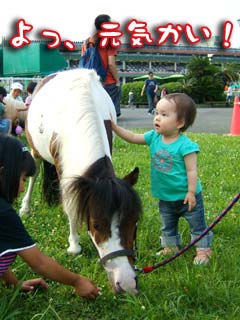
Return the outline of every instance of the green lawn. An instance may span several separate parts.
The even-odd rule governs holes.
[[[39,179],[34,192],[31,217],[23,219],[28,230],[43,251],[56,259],[65,266],[73,270],[91,278],[102,288],[102,295],[93,302],[89,302],[74,295],[72,288],[48,281],[50,285],[48,292],[38,290],[31,294],[23,294],[8,288],[0,284],[0,319],[49,320],[57,319],[118,320],[133,320],[137,319],[158,320],[181,320],[185,319],[194,320],[238,320],[240,311],[240,211],[238,202],[233,208],[214,229],[213,258],[208,266],[194,266],[192,262],[194,257],[194,247],[179,258],[149,274],[140,274],[138,278],[139,294],[135,297],[124,295],[114,296],[108,282],[106,273],[98,262],[97,253],[86,232],[86,227],[83,228],[80,237],[83,250],[82,254],[78,256],[69,256],[66,252],[67,247],[68,229],[67,220],[60,206],[51,208],[41,202]],[[202,183],[207,223],[211,223],[239,191],[240,137],[235,137],[205,134],[187,134],[200,145],[201,151],[198,157],[198,171]],[[117,138],[114,142],[113,161],[117,175],[122,177],[137,165],[140,169],[140,177],[136,187],[142,199],[144,212],[138,227],[137,243],[138,249],[137,265],[143,267],[160,261],[156,254],[159,249],[160,222],[158,208],[158,201],[150,195],[149,176],[149,163],[148,146],[131,145]],[[35,276],[29,268],[18,258],[13,267],[19,278],[30,278]],[[190,241],[189,229],[185,221],[181,221],[180,229],[185,245]],[[8,310],[9,319],[3,315]],[[13,312],[18,312],[15,318]]]

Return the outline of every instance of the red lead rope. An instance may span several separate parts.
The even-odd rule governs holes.
[[[142,268],[137,268],[139,267],[135,266],[135,271],[138,271],[142,273],[147,273],[151,272],[160,267],[163,266],[172,261],[181,255],[189,249],[199,241],[210,231],[217,225],[226,214],[230,211],[232,207],[236,204],[240,197],[240,193],[238,193],[229,204],[215,219],[202,233],[202,234],[192,241],[186,246],[171,257],[167,258],[159,263],[155,264],[151,266],[147,266]]]

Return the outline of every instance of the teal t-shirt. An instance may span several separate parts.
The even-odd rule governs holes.
[[[188,187],[187,174],[184,160],[184,156],[191,153],[200,151],[198,144],[194,142],[184,135],[180,135],[177,140],[170,144],[165,144],[162,140],[162,135],[157,133],[153,130],[145,132],[144,136],[146,143],[150,148],[151,166],[151,189],[153,196],[161,200],[168,201],[184,200],[185,196],[188,191]],[[196,194],[202,191],[200,180],[198,178],[197,181]]]

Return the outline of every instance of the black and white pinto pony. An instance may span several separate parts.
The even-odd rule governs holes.
[[[139,171],[137,167],[123,179],[116,178],[111,158],[111,141],[112,137],[111,126],[111,118],[116,122],[116,115],[113,103],[101,84],[97,75],[94,70],[77,69],[62,72],[48,76],[39,83],[35,90],[33,100],[29,110],[26,126],[26,133],[38,170],[42,159],[44,164],[45,187],[45,192],[50,201],[52,195],[56,195],[56,189],[60,190],[60,197],[64,210],[68,216],[70,229],[68,253],[78,254],[81,250],[79,243],[78,228],[79,224],[84,221],[87,223],[90,236],[95,246],[115,292],[127,292],[137,294],[136,275],[133,269],[133,251],[136,228],[141,212],[141,203],[138,195],[132,186],[137,180]],[[30,210],[30,200],[36,176],[30,179],[28,189],[23,199],[20,214],[28,214]],[[58,174],[54,177],[52,168]],[[57,180],[58,188],[53,187]],[[55,191],[49,190],[52,186]]]

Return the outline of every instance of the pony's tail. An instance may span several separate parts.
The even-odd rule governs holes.
[[[60,194],[59,181],[57,173],[55,166],[46,161],[43,161],[43,175],[42,190],[42,194],[44,201],[45,201],[50,205],[55,205],[59,203],[60,201]]]

